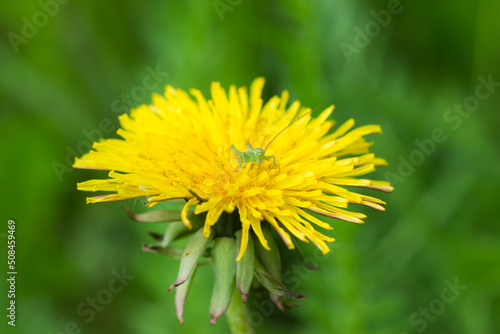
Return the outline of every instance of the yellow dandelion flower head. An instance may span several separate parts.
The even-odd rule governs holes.
[[[382,132],[378,125],[370,125],[352,129],[355,123],[352,119],[332,131],[335,123],[328,119],[335,106],[330,106],[313,119],[308,113],[311,109],[303,107],[297,100],[287,107],[289,95],[286,91],[264,103],[261,96],[265,79],[256,78],[249,90],[232,86],[227,93],[216,81],[211,86],[212,98],[207,101],[199,90],[193,89],[189,93],[166,85],[164,96],[155,94],[151,105],[143,105],[119,117],[121,127],[117,133],[124,139],[109,139],[94,143],[93,150],[75,162],[74,167],[109,170],[109,179],[89,180],[78,184],[78,189],[86,191],[106,191],[114,193],[87,198],[90,203],[123,200],[147,196],[149,207],[161,201],[183,198],[187,200],[181,215],[185,225],[190,226],[187,213],[192,206],[195,214],[205,213],[204,234],[207,238],[223,212],[231,213],[237,210],[242,228],[242,239],[237,261],[244,255],[251,228],[265,248],[270,249],[261,229],[262,224],[271,224],[289,248],[294,248],[290,234],[303,241],[314,243],[324,254],[329,251],[327,243],[335,240],[319,232],[314,228],[333,229],[330,225],[320,220],[312,213],[361,224],[366,215],[345,210],[350,203],[363,204],[382,211],[383,201],[347,190],[346,186],[373,188],[388,192],[392,190],[388,182],[354,178],[373,171],[376,165],[386,165],[385,161],[368,152],[372,144],[364,139],[365,135]],[[246,161],[240,153],[255,148],[265,148],[276,135],[285,128],[264,153],[266,158],[261,161]]]

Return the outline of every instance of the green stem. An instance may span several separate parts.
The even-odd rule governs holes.
[[[254,332],[248,321],[248,316],[246,306],[247,305],[243,304],[241,296],[235,287],[233,294],[231,302],[228,309],[226,313],[231,331],[232,334],[253,334]]]

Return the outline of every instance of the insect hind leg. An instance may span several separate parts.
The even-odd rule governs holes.
[[[235,159],[237,162],[241,170],[243,168],[241,164],[240,160],[242,156],[242,153],[236,149],[234,145],[231,145],[231,150]]]
[[[270,159],[272,158],[273,160],[273,170],[275,167],[275,157],[273,156],[265,156],[264,159],[267,159],[265,160]]]

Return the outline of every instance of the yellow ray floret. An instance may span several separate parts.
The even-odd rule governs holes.
[[[372,143],[365,140],[364,136],[382,131],[378,125],[367,125],[355,129],[353,119],[334,129],[335,123],[328,119],[335,107],[331,106],[319,112],[318,118],[311,117],[309,108],[302,107],[298,101],[288,104],[289,95],[286,91],[264,103],[261,96],[265,79],[256,78],[249,89],[230,86],[228,93],[215,81],[211,87],[211,99],[207,100],[198,90],[192,89],[190,94],[167,85],[163,96],[154,93],[151,105],[143,105],[119,117],[121,128],[116,132],[122,139],[104,139],[95,143],[91,151],[75,161],[74,168],[109,170],[108,179],[86,181],[78,184],[78,189],[86,191],[104,191],[109,193],[87,198],[88,203],[114,201],[145,197],[149,206],[165,200],[181,198],[187,200],[179,218],[189,228],[188,210],[193,206],[195,214],[205,213],[204,235],[208,236],[223,212],[231,213],[237,210],[241,221],[242,236],[237,259],[243,257],[251,231],[265,248],[269,247],[262,231],[263,223],[272,226],[290,249],[295,248],[291,236],[315,244],[324,254],[329,251],[327,243],[335,240],[319,232],[314,228],[332,229],[328,223],[318,219],[318,215],[362,224],[365,215],[345,210],[349,204],[359,204],[382,210],[385,203],[375,198],[356,193],[353,189],[361,187],[389,192],[393,190],[388,182],[357,178],[373,171],[376,166],[387,165],[386,161],[368,152]],[[272,138],[289,125],[286,131],[272,142],[265,154],[273,157],[259,163],[251,161],[242,167],[231,149],[231,145],[245,153],[248,143],[254,148],[265,148]]]

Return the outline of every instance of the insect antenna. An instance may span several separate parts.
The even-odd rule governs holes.
[[[274,140],[284,131],[296,122],[305,116],[311,113],[319,108],[318,106],[317,108],[316,108],[305,113],[292,122],[278,133],[268,144],[264,150],[264,154],[267,150],[267,149]]]

